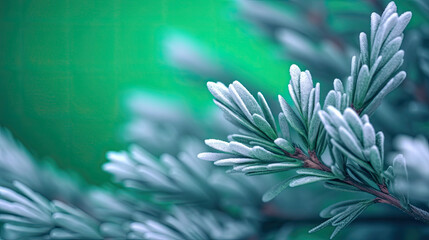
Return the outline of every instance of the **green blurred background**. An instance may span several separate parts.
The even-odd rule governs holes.
[[[213,104],[204,83],[206,79],[188,79],[167,65],[162,55],[164,38],[172,31],[190,33],[217,53],[228,57],[228,61],[236,67],[235,71],[249,79],[267,94],[284,93],[288,77],[288,63],[272,58],[275,47],[267,40],[256,38],[241,24],[234,23],[234,3],[230,1],[201,1],[197,0],[179,1],[160,0],[154,1],[82,1],[68,0],[4,1],[0,2],[0,125],[10,130],[35,156],[52,158],[63,168],[78,172],[89,182],[97,184],[103,183],[109,178],[100,168],[105,161],[105,151],[125,148],[118,131],[126,116],[122,102],[124,93],[131,89],[141,89],[152,92],[160,96],[170,96],[186,102],[197,116],[204,117],[204,110]]]

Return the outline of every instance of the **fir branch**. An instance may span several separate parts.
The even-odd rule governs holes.
[[[347,80],[347,93],[350,98],[350,105],[358,112],[362,112],[365,114],[371,115],[380,104],[385,96],[402,83],[406,75],[404,71],[398,72],[398,68],[402,65],[403,61],[404,51],[399,50],[403,39],[403,32],[411,18],[411,12],[406,12],[399,16],[396,12],[396,5],[392,2],[388,4],[381,17],[374,12],[371,16],[371,32],[369,40],[364,32],[359,35],[360,47],[360,54],[358,58],[353,56],[351,66],[351,74]]]
[[[0,210],[1,214],[0,221],[5,222],[3,226],[3,237],[7,239],[25,239],[41,238],[70,239],[86,238],[95,239],[102,239],[98,228],[99,224],[97,221],[82,211],[67,205],[59,201],[49,201],[20,182],[14,182],[13,184],[17,191],[7,188],[0,188]]]
[[[262,94],[258,93],[258,101],[237,81],[227,87],[220,83],[208,83],[208,88],[215,98],[215,103],[224,113],[226,118],[242,130],[243,135],[230,135],[227,142],[216,140],[207,140],[206,144],[223,153],[203,153],[198,156],[204,160],[214,161],[215,165],[232,166],[232,172],[242,172],[248,175],[265,174],[294,169],[297,175],[290,179],[286,179],[273,187],[264,195],[263,200],[268,201],[274,198],[287,187],[295,187],[324,180],[331,188],[365,192],[374,195],[375,199],[357,201],[337,209],[331,218],[311,231],[315,231],[330,225],[336,227],[331,237],[335,235],[357,217],[369,206],[375,203],[385,203],[393,206],[421,221],[428,222],[429,213],[409,203],[408,195],[396,192],[393,188],[396,176],[407,174],[404,157],[397,156],[390,167],[384,160],[384,136],[382,132],[375,133],[367,115],[360,117],[359,113],[373,113],[387,94],[398,86],[405,78],[405,72],[396,73],[403,61],[403,51],[399,50],[402,40],[402,33],[411,18],[411,13],[407,12],[398,17],[395,5],[392,1],[386,8],[382,16],[373,13],[371,27],[370,50],[365,33],[360,34],[361,52],[359,59],[352,58],[352,73],[345,88],[340,80],[334,79],[334,89],[327,96],[322,111],[319,102],[319,83],[314,87],[309,71],[302,72],[295,64],[290,68],[291,80],[289,86],[289,92],[295,106],[296,111],[279,95],[279,100],[282,110],[278,119],[280,130],[278,130],[271,111]],[[331,156],[332,164],[328,165],[319,159],[327,145]],[[291,137],[289,126],[292,128],[297,137]]]
[[[129,152],[108,152],[107,157],[110,161],[103,166],[104,170],[112,174],[117,181],[122,183],[126,187],[135,191],[147,194],[151,197],[154,202],[158,204],[162,203],[178,205],[187,205],[217,209],[227,210],[229,206],[237,204],[246,209],[247,215],[255,217],[257,214],[255,210],[260,204],[260,195],[259,184],[254,180],[238,176],[234,176],[222,174],[222,170],[215,168],[209,164],[198,160],[195,156],[204,146],[200,145],[199,141],[190,139],[186,139],[181,141],[184,143],[184,147],[177,157],[167,154],[162,155],[159,160],[141,147],[134,145],[130,147]]]
[[[179,160],[170,155],[163,155],[160,161],[143,149],[137,146],[131,146],[129,153],[123,152],[111,152],[107,154],[107,158],[111,161],[102,166],[104,170],[114,175],[117,181],[123,182],[126,187],[145,192],[155,192],[156,200],[169,202],[173,201],[177,203],[189,203],[210,202],[215,198],[211,191],[212,189],[199,183],[205,183],[200,180],[208,173],[209,169],[201,162],[194,162],[199,166],[187,164],[190,160],[188,155],[182,154]],[[192,169],[196,167],[198,171]]]
[[[212,211],[205,211],[188,208],[174,208],[171,214],[165,216],[161,219],[153,220],[149,220],[141,222],[135,222],[130,225],[132,231],[129,236],[130,238],[141,239],[139,238],[148,239],[193,239],[197,240],[212,239],[243,239],[251,236],[255,234],[252,222],[234,219],[223,213]]]

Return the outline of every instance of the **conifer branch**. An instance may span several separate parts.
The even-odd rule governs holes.
[[[384,134],[380,132],[376,133],[367,116],[372,114],[386,95],[397,87],[405,78],[405,72],[397,72],[403,61],[404,52],[399,50],[403,37],[402,33],[411,18],[411,13],[407,12],[398,17],[396,6],[392,1],[386,8],[382,16],[373,13],[371,23],[370,45],[365,34],[361,32],[360,39],[361,54],[358,58],[352,57],[352,72],[345,87],[339,79],[334,80],[334,89],[328,93],[322,108],[320,102],[320,87],[318,82],[314,87],[310,71],[301,71],[295,64],[290,67],[291,80],[288,88],[294,106],[289,105],[280,95],[279,100],[282,111],[279,115],[277,124],[274,119],[273,115],[262,94],[258,92],[258,102],[243,85],[236,81],[227,87],[221,83],[208,83],[208,88],[215,98],[215,103],[224,112],[226,119],[241,129],[241,135],[229,135],[228,142],[217,140],[207,140],[206,144],[222,153],[203,153],[198,156],[204,160],[214,161],[215,165],[232,166],[231,172],[241,172],[247,175],[269,174],[281,171],[295,170],[296,176],[284,180],[271,188],[263,197],[263,201],[270,201],[287,187],[295,187],[323,180],[330,189],[365,192],[374,195],[375,199],[352,200],[334,204],[321,212],[328,220],[309,231],[315,232],[329,225],[336,227],[331,238],[360,215],[369,206],[376,203],[385,203],[396,207],[420,221],[428,222],[429,213],[409,203],[408,193],[400,192],[394,187],[402,176],[407,176],[405,161],[402,155],[398,155],[391,164],[385,161],[384,142]],[[328,148],[331,163],[327,164],[320,158]]]

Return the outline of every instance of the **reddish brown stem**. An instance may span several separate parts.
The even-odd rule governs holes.
[[[417,207],[411,204],[409,204],[405,207],[402,206],[399,200],[389,194],[386,186],[382,184],[381,191],[368,187],[362,185],[358,183],[351,179],[346,179],[342,181],[363,191],[371,194],[377,197],[376,202],[383,203],[391,205],[408,214],[415,218],[417,220],[427,223],[429,223],[429,213],[424,210]]]
[[[376,202],[388,204],[393,206],[399,209],[405,213],[422,222],[429,223],[429,214],[428,212],[413,205],[409,203],[407,206],[403,207],[398,199],[394,197],[390,194],[386,185],[383,184],[379,184],[380,190],[365,186],[361,184],[350,178],[348,178],[339,181],[355,187],[362,191],[373,195],[377,197],[375,200]],[[302,160],[304,163],[304,167],[316,169],[328,172],[331,172],[330,168],[321,162],[314,151],[309,151],[308,156],[302,152],[302,150],[296,147],[296,152],[290,156]]]

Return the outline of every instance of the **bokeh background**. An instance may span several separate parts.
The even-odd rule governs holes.
[[[164,42],[172,32],[191,33],[214,50],[218,50],[230,58],[236,67],[265,90],[273,92],[286,86],[287,67],[282,63],[273,60],[266,48],[269,43],[252,38],[251,34],[232,22],[233,6],[230,1],[215,1],[203,2],[196,0],[182,2],[165,0],[154,1],[0,1],[0,125],[7,128],[37,156],[54,158],[60,167],[79,172],[88,182],[101,183],[109,178],[102,172],[101,166],[105,161],[105,154],[108,150],[121,149],[124,145],[117,131],[126,116],[122,103],[124,94],[131,89],[143,89],[162,96],[173,97],[188,104],[194,113],[202,116],[207,106],[212,104],[204,82],[197,79],[187,79],[168,66],[163,53]]]
[[[34,0],[16,0],[12,1],[0,1],[0,126],[8,128],[35,156],[52,158],[62,168],[78,172],[90,183],[101,184],[110,178],[101,169],[107,151],[123,149],[126,145],[121,137],[120,129],[127,117],[124,98],[130,90],[140,89],[163,98],[170,98],[186,104],[197,118],[206,118],[207,108],[213,105],[205,84],[210,77],[192,75],[171,66],[166,52],[172,40],[180,36],[202,44],[199,50],[211,56],[214,61],[234,72],[240,79],[268,95],[284,94],[289,80],[288,69],[293,60],[280,57],[281,49],[267,37],[255,37],[259,33],[246,22],[237,17],[237,1],[201,1],[197,0],[177,1],[162,0],[152,1],[128,1]],[[350,3],[343,1],[324,1],[323,5],[328,11],[327,20],[335,28],[344,30],[351,26],[342,26],[330,14]],[[366,15],[365,21],[354,21],[364,32],[369,29],[368,14],[374,10],[369,1],[352,5]],[[401,11],[410,7],[410,1],[396,1]],[[411,26],[423,18],[416,14]]]

